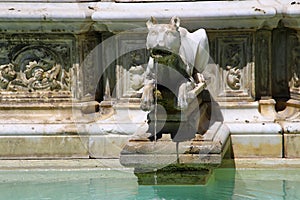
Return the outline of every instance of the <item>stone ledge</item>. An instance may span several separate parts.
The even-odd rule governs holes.
[[[83,169],[90,170],[96,169],[102,170],[106,170],[104,169],[110,170],[114,169],[115,170],[134,171],[130,168],[126,168],[120,164],[119,159],[50,159],[52,160],[47,159],[39,160],[35,159],[35,160],[30,159],[22,160],[0,160],[0,171],[3,170],[79,170]]]
[[[27,123],[14,123],[0,124],[1,132],[0,136],[0,140],[4,137],[16,137],[20,138],[22,134],[22,137],[31,137],[29,136],[35,137],[35,135],[39,135],[43,134],[48,135],[53,135],[66,134],[73,135],[78,133],[77,129],[76,124],[72,123],[68,124],[56,122],[57,123],[47,123],[49,124],[43,123],[34,123],[34,121],[31,123],[27,121]]]
[[[283,157],[283,153],[282,151],[283,147],[282,140],[282,135],[279,134],[275,135],[269,135],[266,134],[262,135],[231,135],[231,140],[233,153],[233,157],[236,158],[281,158]]]
[[[220,168],[225,168],[246,169],[255,169],[255,168],[259,169],[263,169],[267,168],[268,169],[276,169],[295,168],[299,168],[300,166],[300,159],[298,158],[289,159],[287,158],[239,158],[236,158],[232,159],[224,159]]]
[[[225,1],[177,2],[126,3],[81,1],[65,0],[56,1],[52,0],[46,2],[46,0],[33,0],[27,3],[17,0],[15,1],[0,1],[0,11],[1,31],[6,32],[42,31],[43,33],[48,32],[57,32],[61,33],[68,32],[80,33],[85,32],[93,28],[98,31],[108,31],[116,32],[130,29],[141,28],[145,28],[145,22],[149,17],[154,16],[160,20],[165,21],[174,16],[180,17],[188,29],[196,29],[200,26],[209,29],[240,28],[255,29],[265,27],[275,28],[282,18],[288,27],[299,27],[300,21],[299,19],[300,11],[298,4],[291,4],[291,2],[279,2],[275,0],[270,0],[263,3],[257,0],[247,1]],[[240,23],[235,23],[237,19]]]
[[[86,32],[90,30],[92,25],[91,16],[93,10],[88,8],[92,8],[94,3],[72,3],[62,2],[58,3],[34,2],[26,2],[28,3],[22,2],[0,2],[0,19],[1,23],[0,28],[0,32],[7,33],[29,33],[27,32],[36,33],[60,33],[81,33]]]
[[[89,158],[88,143],[88,138],[75,135],[74,136],[70,135],[60,136],[0,136],[0,159],[34,159],[67,158]]]
[[[282,128],[279,124],[270,122],[263,122],[265,121],[260,122],[256,122],[252,123],[248,121],[243,122],[245,123],[226,123],[226,126],[229,128],[231,136],[232,135],[255,135],[266,134],[271,135],[269,134],[276,135],[280,134],[283,132]]]
[[[46,22],[52,20],[57,19],[60,21],[64,20],[65,21],[85,21],[88,16],[89,12],[88,5],[90,4],[70,3],[53,3],[55,2],[50,3],[26,2],[22,2],[0,2],[0,17],[1,21],[13,21],[17,20],[26,21],[42,21]]]
[[[119,170],[123,171],[133,172],[133,168],[127,168],[120,164],[119,159],[53,159],[33,160],[27,159],[11,160],[0,160],[0,171],[31,170],[79,170],[83,169],[88,170]],[[236,158],[234,159],[224,159],[220,168],[225,168],[246,169],[277,169],[296,168],[300,168],[300,159],[298,158],[289,159],[285,158],[263,158],[265,159],[257,158]]]
[[[176,16],[184,19],[185,27],[190,29],[199,28],[199,24],[205,28],[211,28],[213,29],[230,27],[241,28],[249,28],[260,27],[265,23],[263,22],[270,24],[270,26],[277,26],[279,20],[275,18],[276,16],[276,9],[272,6],[266,5],[262,5],[257,1],[221,1],[215,2],[204,1],[200,2],[160,2],[144,4],[138,3],[111,3],[99,2],[97,5],[97,10],[92,15],[92,19],[100,24],[105,24],[111,30],[119,30],[133,28],[144,27],[145,22],[151,15],[161,20],[170,20],[171,17]],[[239,23],[235,23],[238,18]]]
[[[4,159],[79,159],[95,158],[108,159],[116,159],[120,157],[120,153],[127,142],[130,136],[126,135],[118,135],[114,134],[104,135],[76,135],[78,134],[70,135],[56,135],[0,135],[0,161]]]

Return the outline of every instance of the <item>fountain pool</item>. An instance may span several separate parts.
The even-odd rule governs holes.
[[[244,169],[220,168],[213,171],[212,177],[206,185],[159,185],[137,185],[137,179],[131,171],[109,170],[34,170],[0,171],[0,193],[1,199],[19,200],[52,199],[58,200],[63,199],[97,200],[100,199],[136,199],[140,200],[157,199],[255,199],[297,199],[300,195],[300,169],[275,169]]]

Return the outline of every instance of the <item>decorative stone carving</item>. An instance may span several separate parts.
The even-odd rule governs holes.
[[[15,70],[14,69],[14,65],[10,63],[10,64],[1,65],[0,68],[0,88],[3,89],[7,89],[9,84],[14,80],[15,80],[17,75]]]
[[[231,66],[227,66],[228,72],[226,77],[227,79],[227,83],[230,88],[234,90],[239,90],[241,86],[241,73],[240,69],[239,69],[236,67],[232,68]]]
[[[71,91],[71,66],[70,47],[71,49],[70,39],[66,38],[65,41],[53,40],[50,44],[48,39],[43,38],[35,39],[28,38],[20,35],[16,35],[13,37],[6,37],[9,39],[0,39],[0,53],[1,51],[0,60],[0,91],[4,92],[7,91],[19,92],[50,91],[58,92],[63,91]]]
[[[146,65],[149,55],[146,50],[145,41],[145,33],[125,33],[120,35],[116,38],[117,40],[117,48],[119,49],[117,57],[118,57],[117,64],[116,74],[117,78],[117,86],[116,90],[117,98],[129,98],[127,97],[133,98],[141,96],[141,90],[144,85],[144,74],[146,69]]]
[[[123,65],[121,66],[125,67],[123,73],[123,78],[127,79],[127,89],[123,88],[126,90],[127,94],[131,94],[131,96],[136,96],[133,94],[140,93],[140,89],[144,86],[144,82],[145,64],[143,64],[143,63],[145,59],[145,51],[143,50],[136,50],[134,51],[129,53],[124,57],[129,58],[126,63],[130,66],[128,67]]]
[[[212,53],[211,54],[214,58],[214,60],[217,65],[219,72],[214,72],[217,74],[214,74],[216,80],[219,80],[214,84],[219,84],[215,88],[216,98],[220,101],[227,101],[233,98],[237,97],[240,99],[249,100],[253,100],[254,94],[254,82],[252,81],[254,76],[254,60],[252,46],[252,33],[240,33],[236,32],[232,33],[222,33],[211,34],[210,38],[211,38]]]
[[[226,78],[228,86],[233,90],[237,90],[240,89],[241,85],[241,70],[239,69],[241,66],[242,65],[241,60],[242,55],[239,54],[241,53],[240,46],[237,44],[229,44],[225,53],[226,64],[227,64],[226,68],[228,71]]]
[[[135,91],[139,91],[144,85],[144,76],[145,70],[142,65],[136,65],[138,66],[133,66],[129,69],[130,77],[130,88],[134,90]]]
[[[0,86],[2,90],[16,91],[20,91],[24,90],[28,91],[45,90],[69,90],[70,80],[69,73],[64,70],[62,70],[61,65],[57,64],[50,68],[46,65],[33,61],[26,65],[26,69],[23,73],[22,71],[18,72],[15,71],[15,66],[11,63],[0,66],[0,75],[1,79]]]

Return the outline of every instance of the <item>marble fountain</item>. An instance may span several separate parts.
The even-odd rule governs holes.
[[[0,160],[55,159],[119,159],[122,165],[133,168],[141,183],[168,182],[165,174],[183,177],[186,171],[202,176],[196,180],[203,184],[212,169],[221,165],[224,159],[275,159],[284,161],[300,158],[300,67],[298,61],[300,54],[299,30],[300,26],[300,2],[290,0],[206,1],[157,1],[119,0],[115,1],[35,0],[31,2],[2,0],[0,4],[0,135]],[[176,38],[170,42],[172,55],[162,51],[149,51],[157,48],[152,42],[162,34],[162,42]],[[182,52],[182,44],[193,38],[193,44],[185,46]],[[158,43],[164,51],[170,46]],[[161,29],[162,23],[171,30]],[[171,64],[176,67],[165,71]],[[165,55],[171,57],[164,60]]]

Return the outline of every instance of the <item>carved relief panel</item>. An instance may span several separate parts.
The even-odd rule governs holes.
[[[117,36],[117,47],[118,51],[117,56],[118,58],[116,71],[117,79],[117,97],[121,98],[125,98],[132,97],[130,98],[138,97],[141,93],[141,89],[144,83],[144,74],[148,60],[147,50],[145,44],[146,38],[146,34],[140,34],[134,33],[136,34],[125,34]]]
[[[21,93],[29,93],[28,95],[38,92],[46,92],[70,94],[71,88],[72,64],[72,38],[64,38],[63,40],[52,38],[51,39],[47,38],[32,36],[33,37],[18,35],[6,36],[8,35],[0,37],[0,91],[2,95],[6,93],[16,94]]]
[[[254,66],[253,49],[252,47],[253,43],[252,38],[253,38],[251,33],[242,33],[244,34],[228,32],[224,33],[209,34],[211,49],[211,56],[213,56],[214,61],[218,67],[218,71],[216,75],[216,79],[221,80],[216,83],[220,85],[215,85],[218,100],[242,100],[240,99],[249,100],[253,100],[254,80]]]

